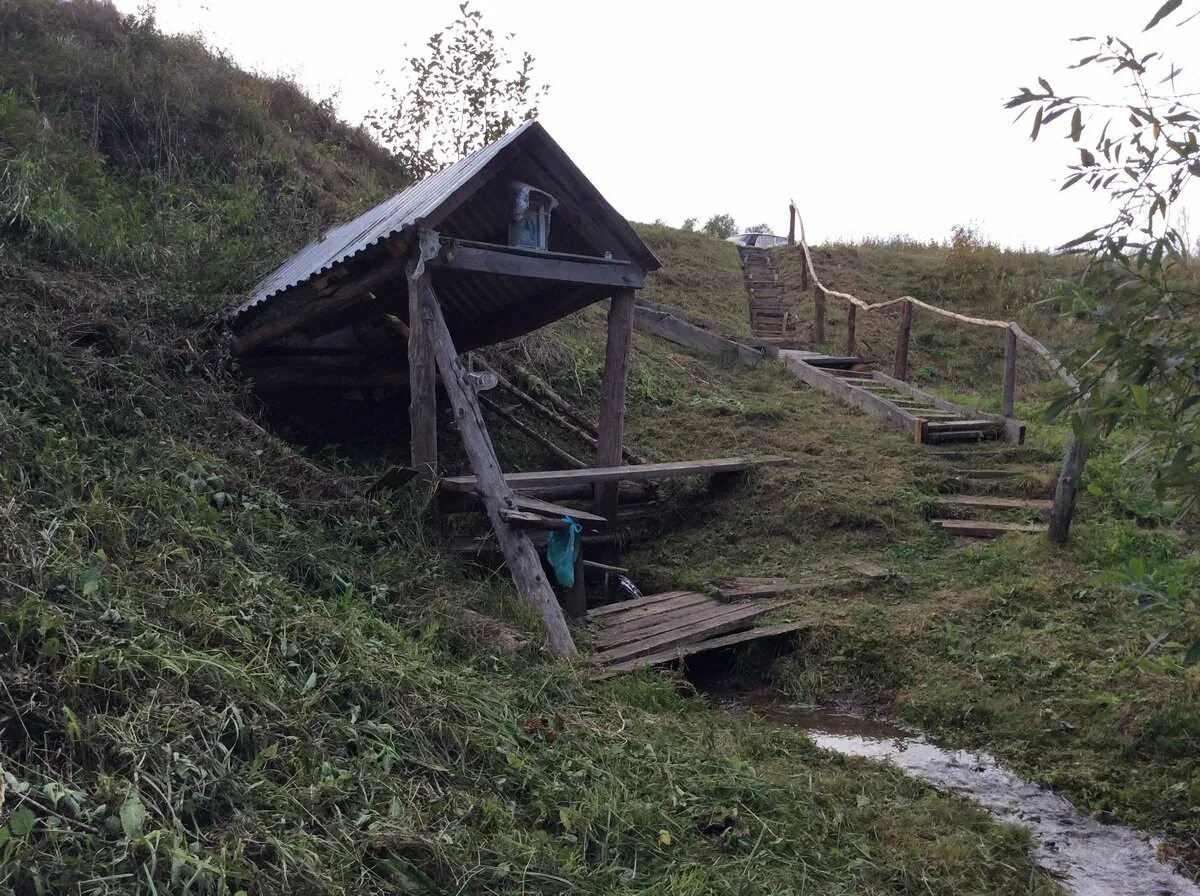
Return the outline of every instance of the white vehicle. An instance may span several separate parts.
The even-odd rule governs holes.
[[[727,239],[740,247],[771,248],[788,245],[788,238],[768,233],[743,233]]]

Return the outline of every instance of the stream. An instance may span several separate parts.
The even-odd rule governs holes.
[[[804,731],[819,748],[844,755],[867,758],[895,766],[944,790],[963,795],[983,807],[999,821],[1024,827],[1032,833],[1034,860],[1077,896],[1200,896],[1200,888],[1158,858],[1160,839],[1130,828],[1105,824],[1076,810],[1065,798],[1023,779],[988,754],[941,748],[912,732],[886,722],[873,721],[821,709],[789,706],[753,698],[717,697],[717,706],[736,714],[751,713],[769,723]]]

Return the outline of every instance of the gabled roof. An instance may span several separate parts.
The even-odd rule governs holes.
[[[488,146],[413,185],[347,223],[334,227],[270,273],[256,286],[250,299],[230,314],[232,321],[276,295],[322,274],[378,244],[418,225],[435,229],[440,221],[530,144],[536,143],[554,160],[559,173],[576,181],[577,188],[588,196],[589,216],[613,235],[630,259],[647,273],[662,266],[625,219],[613,209],[537,121],[528,121]]]

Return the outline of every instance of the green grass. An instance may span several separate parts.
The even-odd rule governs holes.
[[[758,471],[740,490],[712,494],[681,484],[664,491],[664,509],[638,533],[621,561],[633,569],[634,578],[655,588],[700,587],[742,576],[774,576],[825,583],[788,612],[810,624],[799,652],[772,671],[777,686],[794,700],[851,702],[916,724],[953,743],[991,749],[1029,776],[1054,786],[1084,808],[1165,834],[1194,869],[1200,866],[1200,750],[1197,669],[1183,670],[1178,663],[1194,632],[1186,628],[1150,657],[1141,654],[1166,625],[1158,615],[1138,613],[1134,596],[1117,585],[1118,573],[1137,560],[1162,580],[1193,588],[1198,560],[1190,522],[1175,528],[1176,514],[1146,486],[1146,461],[1127,457],[1136,434],[1119,434],[1089,462],[1072,547],[1060,552],[1034,536],[971,544],[933,533],[926,522],[939,492],[955,488],[958,468],[995,465],[938,457],[886,423],[849,411],[834,398],[805,389],[776,362],[756,371],[724,366],[636,333],[627,426],[629,441],[657,459],[777,452],[796,459],[796,467]],[[1045,397],[1056,388],[1047,376],[1021,391],[1018,411],[1029,424],[1027,471],[1015,491],[1047,498],[1069,433],[1042,421]],[[602,315],[592,310],[581,315],[586,325],[555,327],[583,378],[547,368],[546,375],[575,400],[594,409],[598,398]],[[949,342],[959,375],[941,378],[936,391],[975,407],[994,403],[991,366],[972,363],[975,341]],[[862,247],[867,265],[884,285],[903,281],[918,260],[926,272],[943,270],[948,249],[904,245]],[[1014,308],[1031,331],[1049,339],[1062,322],[1053,315]],[[1063,263],[1036,256],[1005,257],[1006,265],[1026,264],[1045,278],[1059,275]],[[953,302],[949,306],[991,315],[1002,309],[997,296]],[[891,572],[885,580],[864,578],[855,567],[866,560]],[[1031,278],[1026,296],[1034,302],[1042,289]],[[642,229],[653,249],[658,232]],[[735,252],[712,241],[709,251]]]

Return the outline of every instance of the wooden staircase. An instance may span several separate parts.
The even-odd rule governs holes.
[[[883,418],[908,431],[918,444],[960,442],[1004,441],[1020,444],[1024,441],[1024,425],[1012,419],[985,413],[944,400],[871,368],[869,359],[858,357],[841,357],[812,352],[785,349],[779,351],[779,356],[796,376],[810,386],[838,397],[846,403],[874,416]]]
[[[791,303],[785,297],[781,279],[768,250],[744,246],[740,251],[745,285],[749,296],[748,305],[751,333],[756,338],[770,340],[787,340],[795,337],[796,319],[792,312]]]
[[[1053,473],[1046,460],[1030,449],[1015,449],[1002,453],[989,452],[985,446],[954,448],[940,453],[945,459],[969,463],[984,463],[988,466],[971,466],[957,471],[954,484],[964,491],[940,495],[936,502],[930,524],[951,535],[981,538],[994,538],[1013,533],[1045,533],[1052,504]]]

